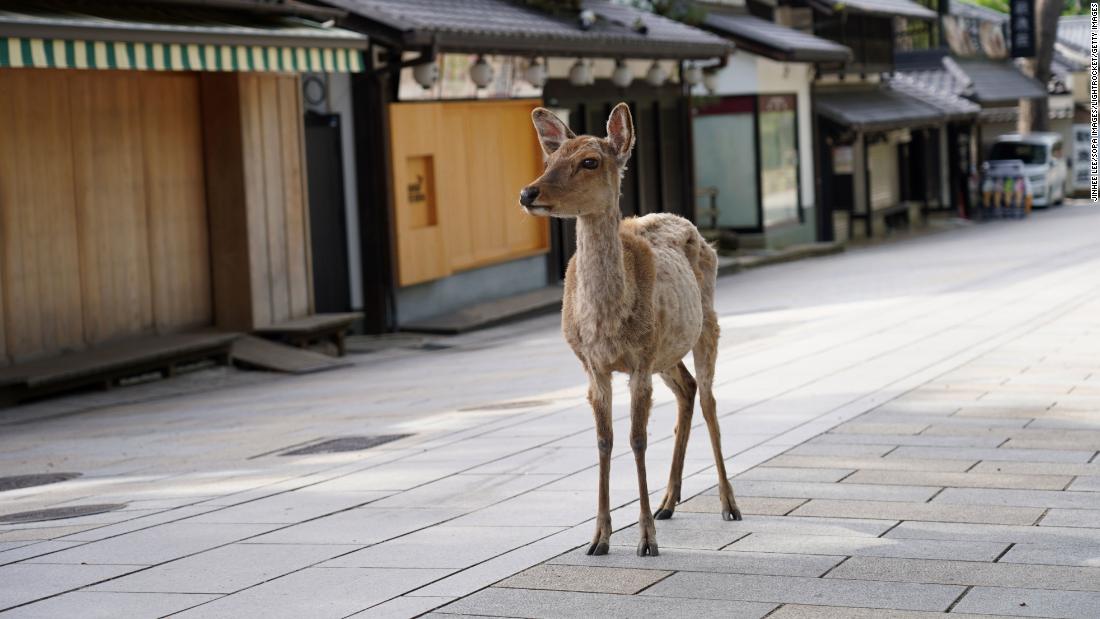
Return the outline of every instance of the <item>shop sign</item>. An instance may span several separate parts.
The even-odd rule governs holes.
[[[1035,57],[1037,53],[1036,42],[1036,25],[1035,0],[1011,0],[1010,9],[1010,26],[1011,58],[1028,58]]]

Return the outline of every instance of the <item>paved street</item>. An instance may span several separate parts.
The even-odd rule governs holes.
[[[1027,220],[968,226],[820,258],[752,270],[720,279],[716,296],[723,332],[716,387],[726,457],[745,520],[725,523],[719,515],[714,467],[701,415],[696,414],[685,467],[683,501],[672,519],[656,523],[660,557],[636,557],[637,488],[629,445],[626,380],[615,380],[615,443],[612,467],[613,547],[607,557],[584,556],[594,526],[597,454],[583,375],[551,315],[421,346],[404,339],[381,351],[355,353],[348,369],[292,378],[220,369],[107,392],[61,398],[0,412],[0,475],[73,471],[77,479],[0,493],[0,515],[69,505],[122,504],[122,509],[70,519],[0,525],[0,616],[9,617],[388,617],[473,615],[519,617],[655,616],[914,619],[938,615],[1100,618],[1100,209],[1078,205],[1040,213]],[[671,457],[675,400],[658,381],[650,425],[649,484],[656,501],[662,496]],[[409,435],[365,450],[318,455],[279,455],[323,438]]]

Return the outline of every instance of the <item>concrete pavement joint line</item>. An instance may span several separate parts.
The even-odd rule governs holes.
[[[1016,542],[1012,542],[1007,545],[1007,547],[1003,550],[993,559],[992,563],[999,563],[1001,558],[1005,556],[1016,544]]]
[[[821,574],[817,577],[822,579],[849,560],[852,556],[846,556],[837,563],[831,567],[827,569]]]
[[[930,503],[946,489],[946,487],[941,487],[936,491],[925,501],[924,502],[926,503]]]
[[[972,585],[967,585],[957,598],[953,601],[951,603],[944,612],[950,614],[957,604],[972,590],[974,586]]]

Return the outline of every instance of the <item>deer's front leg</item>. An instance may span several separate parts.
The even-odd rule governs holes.
[[[658,556],[658,550],[654,520],[650,506],[646,470],[645,456],[647,445],[647,429],[652,397],[652,375],[648,372],[637,372],[632,374],[630,379],[631,395],[631,429],[630,440],[636,463],[639,491],[640,509],[639,524],[640,538],[637,550],[638,556]]]
[[[587,555],[603,555],[608,553],[611,531],[609,491],[610,460],[613,445],[611,373],[591,373],[589,380],[588,398],[592,407],[595,423],[599,456],[599,480],[597,522],[592,542],[587,551]]]

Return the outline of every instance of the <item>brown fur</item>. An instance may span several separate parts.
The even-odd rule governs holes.
[[[547,158],[547,170],[527,190],[537,189],[537,197],[524,203],[527,211],[535,215],[577,218],[578,248],[567,269],[562,314],[563,335],[589,375],[589,398],[595,418],[600,464],[597,528],[588,554],[605,554],[610,546],[609,471],[612,444],[611,403],[611,372],[622,372],[631,376],[631,444],[637,466],[641,510],[639,556],[658,554],[653,518],[670,518],[680,497],[683,462],[696,394],[698,390],[719,475],[720,503],[725,519],[741,519],[726,475],[712,386],[719,330],[713,303],[717,256],[689,221],[671,214],[655,214],[622,220],[619,208],[621,178],[635,138],[628,106],[619,103],[608,120],[608,139],[575,135],[546,109],[538,108],[531,115]],[[654,372],[660,375],[678,399],[675,449],[668,488],[656,515],[650,512],[644,457]],[[681,359],[694,350],[696,377],[691,376]]]

